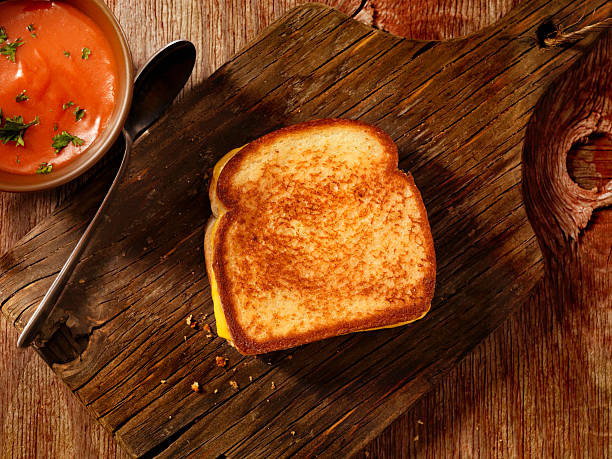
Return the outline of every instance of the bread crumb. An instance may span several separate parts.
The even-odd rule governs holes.
[[[253,377],[251,376],[249,376],[249,381],[252,382],[253,381]]]
[[[419,440],[419,436],[418,435],[414,437],[414,440],[415,442]]]
[[[206,322],[203,326],[203,328],[207,333],[211,333],[212,331],[210,325],[207,323]]]
[[[216,394],[217,392],[218,394],[218,389],[215,389],[213,392]]]
[[[171,415],[167,418],[172,419],[172,416]]]
[[[274,382],[272,380],[271,385],[271,389],[274,390],[276,389],[276,386]]]
[[[216,365],[220,367],[224,367],[226,366],[229,359],[225,357],[221,356],[216,356]]]
[[[193,318],[193,314],[191,314],[187,317],[186,321],[187,325],[189,325],[192,329],[196,329],[198,325],[198,321]]]
[[[239,387],[236,381],[232,380],[230,382],[229,380],[229,385],[234,389],[238,390]]]
[[[208,334],[207,333],[206,338],[211,338],[214,336],[212,334]]]
[[[200,391],[200,387],[198,382],[193,382],[191,386],[191,388],[194,392],[198,392]]]
[[[417,423],[421,425],[425,424],[424,423],[422,420],[418,420]]]
[[[295,431],[292,431],[290,432],[293,437],[295,435]]]
[[[84,284],[85,282],[85,280],[84,279],[80,279],[79,282],[79,284]]]
[[[162,384],[166,384],[167,380],[163,379],[159,382]]]

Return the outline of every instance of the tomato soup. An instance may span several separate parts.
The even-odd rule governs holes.
[[[62,2],[23,0],[0,1],[0,108],[2,112],[0,119],[0,170],[16,174],[41,174],[52,173],[76,158],[103,132],[114,110],[118,79],[117,64],[110,45],[100,28],[86,15],[71,5]]]

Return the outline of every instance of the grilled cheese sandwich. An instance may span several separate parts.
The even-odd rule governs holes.
[[[213,214],[207,225],[205,243],[206,266],[211,286],[218,335],[228,340],[243,354],[256,354],[285,348],[340,334],[400,326],[422,318],[429,309],[435,281],[435,254],[424,207],[412,178],[397,170],[397,151],[391,139],[377,128],[350,120],[319,120],[282,129],[226,154],[215,166],[210,186],[210,198]]]

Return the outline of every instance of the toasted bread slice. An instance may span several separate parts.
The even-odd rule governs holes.
[[[206,230],[205,251],[208,273],[212,288],[218,333],[230,341],[242,354],[258,354],[287,348],[337,335],[405,324],[423,317],[429,309],[435,285],[435,253],[425,208],[412,177],[398,170],[398,151],[389,135],[372,126],[351,120],[327,119],[298,124],[269,134],[225,156],[216,166],[210,188],[210,197],[213,213]]]

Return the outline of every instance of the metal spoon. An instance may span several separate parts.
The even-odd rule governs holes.
[[[192,73],[196,55],[195,47],[190,41],[180,40],[169,44],[156,53],[144,66],[135,79],[132,105],[126,122],[122,131],[125,143],[124,155],[116,176],[94,217],[83,234],[48,291],[20,335],[17,343],[18,347],[26,347],[34,340],[54,307],[80,258],[127,167],[133,142],[161,116],[182,89]]]

